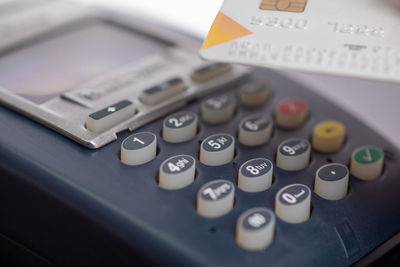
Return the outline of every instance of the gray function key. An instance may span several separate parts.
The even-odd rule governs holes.
[[[310,144],[306,139],[300,138],[295,138],[286,140],[280,144],[277,150],[276,165],[280,168],[289,171],[295,171],[303,169],[307,167],[309,163],[311,150]]]
[[[165,189],[174,190],[183,188],[193,183],[195,176],[195,165],[196,161],[193,157],[186,155],[179,155],[170,158],[164,161],[161,165],[159,171],[159,186]]]
[[[239,125],[238,138],[240,143],[244,145],[251,146],[256,146],[266,144],[270,140],[272,132],[273,126],[273,122],[269,115],[267,116],[259,114],[255,114],[247,117],[242,120]]]
[[[272,182],[273,170],[273,166],[272,162],[267,159],[263,158],[258,158],[247,161],[240,168],[238,178],[238,187],[244,191],[249,192],[259,192],[267,190],[271,186]]]
[[[232,161],[234,157],[235,140],[232,135],[226,134],[221,133],[219,134],[215,134],[206,138],[201,144],[200,153],[200,162],[206,165],[211,166],[218,166],[226,164]]]
[[[349,170],[345,165],[336,163],[327,164],[319,168],[316,173],[315,178],[315,182],[314,189],[316,193],[323,198],[330,200],[338,200],[344,198],[347,194],[349,178]]]
[[[282,220],[289,223],[300,223],[304,222],[309,219],[310,215],[311,207],[311,191],[309,187],[305,185],[301,184],[293,184],[285,187],[278,191],[276,195],[275,202],[275,212],[278,217]]]
[[[227,122],[231,119],[234,113],[236,102],[234,97],[230,95],[226,94],[214,96],[207,98],[201,102],[201,114],[203,121],[214,124]]]
[[[265,84],[255,83],[247,83],[239,89],[238,93],[240,102],[243,106],[248,107],[258,107],[264,105],[268,100],[270,96],[271,92],[271,91]]]
[[[187,111],[181,111],[183,112],[178,112],[171,115],[166,118],[163,123],[163,139],[168,142],[173,143],[177,143],[184,142],[188,141],[192,139],[196,136],[198,121],[197,115],[195,113]]]
[[[275,216],[272,210],[266,208],[258,207],[249,210],[240,215],[237,221],[236,230],[236,241],[238,245],[247,250],[255,251],[264,249],[268,247],[273,241],[274,237],[275,225],[276,221]]]
[[[125,120],[126,120],[135,115],[136,109],[133,104],[133,103],[127,100],[124,100],[109,106],[89,115],[86,121],[86,127],[89,131],[96,132],[102,132],[109,129]]]
[[[222,216],[226,214],[233,208],[234,200],[234,195],[235,189],[233,183],[229,181],[225,180],[216,180],[206,184],[199,189],[197,196],[197,212],[201,215],[208,218],[214,218]]]
[[[141,132],[132,135],[128,137],[122,142],[121,147],[121,160],[124,164],[129,165],[140,165],[148,162],[155,158],[156,154],[157,146],[157,140],[156,136],[152,133],[148,132]]]
[[[191,77],[193,81],[201,83],[202,82],[206,82],[211,80],[228,72],[233,68],[230,64],[222,63],[215,63],[200,68],[195,70],[192,74]]]
[[[154,86],[143,91],[139,97],[142,103],[146,104],[151,106],[156,105],[186,90],[186,86],[182,79],[178,78],[173,78],[168,80],[161,84]]]

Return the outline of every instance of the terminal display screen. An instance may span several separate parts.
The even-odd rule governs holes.
[[[119,67],[136,61],[165,49],[169,44],[148,36],[105,22],[100,21],[95,23],[85,24],[72,30],[48,38],[22,48],[0,57],[0,86],[36,103],[41,104],[79,85]]]

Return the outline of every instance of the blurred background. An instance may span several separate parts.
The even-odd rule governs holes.
[[[289,76],[298,81],[307,85],[311,89],[331,99],[344,108],[353,113],[365,122],[374,128],[400,148],[400,139],[397,134],[400,133],[400,121],[398,117],[400,114],[400,84],[386,83],[369,80],[363,80],[315,74],[309,74],[296,72],[282,71],[285,75]],[[99,8],[104,8],[113,10],[134,16],[139,16],[177,29],[181,31],[195,35],[202,39],[204,39],[219,9],[223,2],[223,0],[117,0],[72,0],[75,2],[89,6]]]

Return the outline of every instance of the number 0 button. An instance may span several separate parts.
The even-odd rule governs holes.
[[[364,146],[355,150],[352,155],[350,169],[351,174],[360,179],[370,181],[378,179],[382,173],[384,161],[384,155],[383,151],[379,148],[372,146]]]
[[[272,162],[267,159],[261,158],[257,158],[248,161],[243,164],[239,169],[238,182],[238,187],[244,191],[249,192],[259,192],[267,190],[271,186],[272,182],[273,166]]]
[[[289,139],[283,142],[279,145],[277,153],[276,164],[279,168],[290,171],[294,171],[303,169],[307,167],[309,162],[310,156],[310,145],[308,141],[304,139],[300,138],[292,138],[294,139]]]
[[[122,142],[121,149],[121,160],[124,164],[129,165],[138,165],[146,163],[150,161],[155,158],[156,154],[157,144],[157,140],[156,136],[152,133],[148,132],[137,133],[132,135],[128,137]]]
[[[271,209],[264,208],[259,207],[251,209],[243,213],[239,218],[237,222],[236,231],[236,240],[239,245],[245,249],[254,251],[258,250],[262,250],[269,246],[272,242],[274,237],[275,223],[275,216]]]
[[[211,136],[210,136],[203,141],[201,145],[200,154],[200,162],[206,165],[211,166],[218,166],[226,164],[232,161],[234,156],[235,141],[232,135],[226,134],[216,134]]]
[[[195,175],[195,160],[193,157],[186,155],[178,155],[180,156],[175,156],[168,159],[163,162],[160,167],[159,174],[159,184],[161,188],[167,189],[174,190],[183,188],[193,183]]]
[[[197,212],[201,215],[208,218],[214,218],[222,216],[226,214],[233,208],[234,200],[234,185],[230,181],[222,180],[216,180],[206,184],[200,188],[197,197]]]
[[[196,135],[198,119],[196,113],[184,111],[173,114],[165,119],[163,125],[163,139],[168,142],[172,143],[176,143],[185,142],[193,139]]]
[[[310,215],[311,205],[311,191],[309,187],[302,184],[293,184],[285,187],[278,191],[275,201],[275,212],[278,217],[284,221],[290,223],[300,223],[304,222],[309,219]]]

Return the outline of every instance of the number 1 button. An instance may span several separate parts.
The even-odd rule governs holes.
[[[157,140],[156,136],[152,133],[148,132],[137,133],[132,135],[128,137],[122,142],[121,149],[121,160],[124,164],[129,165],[140,165],[148,162],[155,158],[156,154],[157,144]]]
[[[211,166],[218,166],[226,164],[233,160],[234,154],[235,142],[233,136],[226,134],[216,134],[211,136],[210,136],[203,141],[201,145],[200,154],[200,162],[206,165]]]
[[[300,223],[304,222],[309,219],[310,215],[311,205],[311,191],[309,187],[305,185],[301,184],[293,184],[287,186],[283,188],[277,193],[275,201],[275,212],[278,217],[282,220],[289,223]]]

